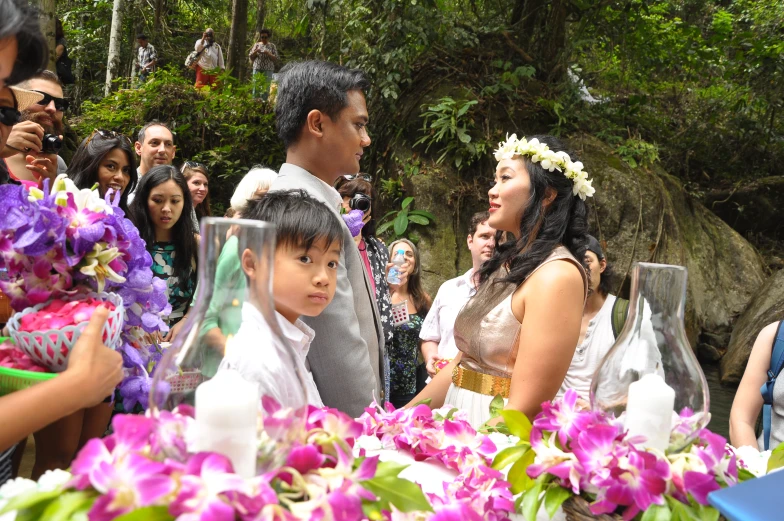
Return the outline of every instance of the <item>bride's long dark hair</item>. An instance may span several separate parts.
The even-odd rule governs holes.
[[[496,279],[497,282],[509,283],[517,286],[560,245],[564,245],[579,262],[584,263],[582,258],[587,240],[587,210],[586,203],[573,193],[573,182],[558,170],[549,171],[542,168],[541,164],[533,162],[529,157],[523,155],[522,159],[530,178],[531,192],[530,198],[522,213],[517,238],[501,243],[502,232],[498,232],[496,239],[496,247],[493,256],[480,267],[479,274],[480,284],[485,283],[501,266],[507,266],[509,271],[506,277]],[[529,141],[535,137],[555,152],[562,151],[568,153],[573,162],[578,160],[558,138],[546,134],[527,137]],[[549,189],[556,191],[556,196],[548,206],[543,205]]]

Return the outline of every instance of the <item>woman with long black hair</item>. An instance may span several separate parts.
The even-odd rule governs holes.
[[[119,206],[127,215],[128,211],[127,195],[133,192],[137,183],[137,177],[136,160],[134,150],[128,137],[111,131],[101,130],[95,130],[91,135],[84,139],[76,151],[67,172],[69,177],[79,189],[90,189],[97,184],[100,196],[104,197],[110,189],[120,192]]]
[[[446,403],[468,411],[471,424],[478,426],[489,419],[489,404],[498,393],[505,398],[507,408],[522,411],[532,420],[541,409],[541,403],[555,397],[570,365],[578,339],[588,279],[579,257],[584,249],[587,233],[585,198],[594,192],[581,163],[572,160],[559,140],[550,136],[535,136],[529,140],[511,135],[496,151],[495,185],[489,190],[490,214],[488,225],[499,230],[494,256],[484,263],[478,272],[479,286],[476,294],[459,314],[455,326],[455,339],[460,353],[411,403],[430,398],[432,407],[439,407]],[[503,231],[509,240],[501,242]]]
[[[138,190],[129,208],[130,218],[147,244],[147,249],[153,260],[152,270],[155,275],[167,281],[169,292],[169,301],[173,309],[166,323],[171,327],[180,321],[187,311],[195,291],[198,242],[198,235],[190,216],[193,208],[190,194],[186,180],[177,169],[169,165],[160,165],[152,168],[141,179]]]

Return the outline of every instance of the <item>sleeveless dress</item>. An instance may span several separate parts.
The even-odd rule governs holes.
[[[456,345],[462,354],[460,365],[467,369],[489,375],[510,378],[517,358],[521,325],[512,311],[512,295],[525,281],[518,286],[510,284],[493,284],[491,280],[506,275],[499,272],[479,288],[476,294],[461,311],[455,322],[454,334]],[[452,382],[446,396],[445,403],[468,412],[469,423],[476,428],[489,419],[489,406],[494,397],[459,387]],[[526,280],[544,265],[550,262],[564,260],[572,263],[577,266],[582,276],[584,287],[584,298],[587,297],[588,284],[584,268],[565,247],[560,246],[527,276]]]

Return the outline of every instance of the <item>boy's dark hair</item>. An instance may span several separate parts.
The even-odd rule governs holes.
[[[370,84],[362,71],[323,61],[305,61],[289,64],[280,71],[275,111],[277,132],[287,149],[298,140],[308,114],[311,110],[318,110],[335,120],[342,109],[348,105],[348,91],[364,91],[369,88]]]
[[[267,34],[268,38],[271,38],[272,33],[270,29],[264,28],[259,31],[259,35]]]
[[[17,41],[18,53],[11,73],[5,83],[12,86],[27,79],[41,69],[45,69],[48,63],[48,44],[40,29],[37,10],[29,5],[27,0],[0,0],[0,40],[15,36]]]
[[[474,214],[471,218],[469,226],[469,235],[472,236],[476,233],[478,227],[481,223],[486,222],[489,218],[489,211],[482,211]]]
[[[314,242],[324,238],[329,245],[336,241],[342,246],[343,229],[336,215],[325,205],[302,190],[270,191],[263,197],[250,199],[242,213],[242,219],[253,219],[273,223],[276,227],[276,248],[285,245],[295,248],[310,249]]]
[[[148,37],[145,34],[141,33],[139,34],[137,34],[136,38],[137,40],[141,40],[148,41]]]

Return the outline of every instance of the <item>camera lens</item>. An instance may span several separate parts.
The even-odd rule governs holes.
[[[370,210],[371,206],[371,199],[367,195],[359,193],[354,195],[350,201],[349,205],[352,209],[361,210],[362,212],[366,212]]]
[[[62,140],[58,136],[51,134],[44,134],[42,141],[42,148],[41,152],[46,153],[58,153],[62,146]]]

